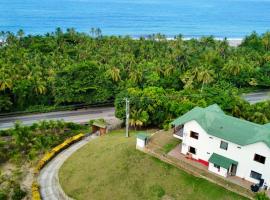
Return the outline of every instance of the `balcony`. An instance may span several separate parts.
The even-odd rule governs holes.
[[[173,131],[174,138],[175,137],[181,139],[183,139],[183,130],[184,130],[183,126],[177,126],[179,127],[175,127]]]

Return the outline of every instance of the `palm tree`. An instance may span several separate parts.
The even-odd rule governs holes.
[[[3,91],[7,89],[11,89],[12,87],[12,80],[10,79],[3,79],[5,80],[0,80],[0,91]]]
[[[138,68],[139,69],[132,70],[129,75],[130,79],[133,83],[138,83],[142,81],[143,76],[143,72]]]
[[[255,78],[251,78],[250,82],[248,83],[252,86],[257,86],[258,84],[257,80]]]
[[[9,75],[2,71],[0,73],[0,91],[3,91],[7,89],[11,89],[13,85],[12,79],[11,79]]]
[[[235,59],[231,59],[224,65],[223,69],[225,72],[226,73],[230,75],[231,74],[235,76],[239,74],[244,67],[241,62],[240,62]]]
[[[165,77],[169,77],[173,72],[174,71],[174,67],[169,65],[166,65],[166,67],[163,72],[163,73]]]
[[[149,116],[146,111],[142,111],[142,109],[138,109],[140,110],[134,110],[131,112],[130,125],[134,127],[136,131],[136,127],[141,127],[148,121],[149,117]]]
[[[209,70],[204,68],[204,69],[201,70],[203,71],[200,71],[197,78],[199,82],[202,82],[201,92],[203,90],[204,84],[208,84],[214,81],[214,80],[213,76],[214,72],[213,70]]]
[[[262,42],[264,46],[266,51],[270,50],[270,32],[266,32],[262,37]]]
[[[184,75],[180,76],[181,81],[184,83],[184,87],[185,89],[189,88],[193,88],[194,78],[194,76],[191,71],[187,71]]]
[[[39,95],[45,94],[47,90],[46,86],[46,82],[45,82],[40,78],[42,77],[34,76],[33,79],[33,89],[36,94],[41,94]]]
[[[113,68],[108,69],[106,73],[107,73],[107,75],[111,77],[111,79],[115,82],[119,82],[117,81],[121,80],[120,71],[121,70],[116,67],[111,67]]]
[[[21,122],[16,121],[14,125],[14,129],[12,131],[12,136],[14,139],[17,146],[22,150],[27,150],[27,146],[28,148],[31,144],[32,133],[29,127],[25,126],[23,126],[22,127]]]
[[[24,35],[25,34],[23,30],[21,29],[17,32],[17,36],[21,39]]]

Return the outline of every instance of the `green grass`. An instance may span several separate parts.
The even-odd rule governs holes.
[[[165,153],[168,153],[173,149],[179,144],[180,144],[181,140],[174,138],[172,139],[168,142],[168,143],[163,146],[163,148],[162,148]]]
[[[187,173],[135,149],[135,138],[133,133],[131,138],[124,138],[124,131],[117,131],[105,136],[101,137],[90,142],[75,153],[66,161],[60,170],[59,174],[60,182],[65,192],[70,196],[78,200],[91,199],[99,200],[110,199],[126,199],[130,200],[147,199],[173,199],[202,200],[217,199],[221,200],[238,199],[246,199],[238,195],[205,180],[188,174]]]

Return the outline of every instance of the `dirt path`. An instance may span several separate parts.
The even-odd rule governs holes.
[[[52,160],[42,169],[38,178],[38,181],[40,185],[40,189],[41,195],[43,200],[65,200],[70,199],[63,191],[59,183],[58,173],[60,168],[67,158],[71,156],[73,153],[86,144],[91,140],[97,137],[97,136],[92,135],[74,144],[59,154]]]

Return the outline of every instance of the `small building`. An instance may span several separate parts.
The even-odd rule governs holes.
[[[142,132],[137,135],[136,146],[137,149],[144,149],[148,142],[149,137],[148,137],[146,133]]]
[[[92,133],[96,133],[101,136],[106,134],[107,132],[107,126],[106,122],[105,122],[101,120],[94,120],[93,124],[92,125]]]
[[[173,136],[182,140],[181,149],[181,153],[185,155],[191,155],[192,159],[204,164],[208,167],[208,170],[224,177],[236,176],[254,183],[258,183],[262,181],[269,186],[270,182],[270,124],[261,125],[227,115],[222,111],[218,105],[215,104],[205,108],[196,107],[182,116],[176,119],[172,122],[173,128]]]

